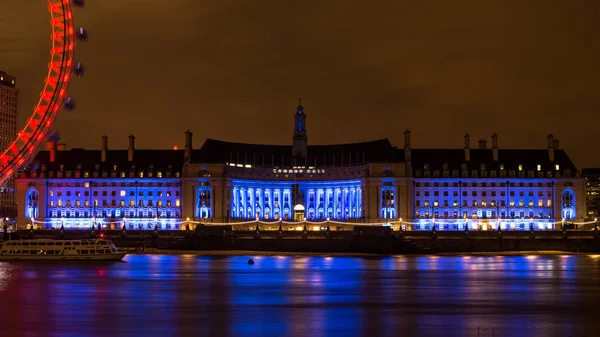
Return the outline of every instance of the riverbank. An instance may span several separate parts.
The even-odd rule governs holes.
[[[287,252],[265,251],[231,250],[170,250],[147,248],[142,252],[138,252],[133,249],[124,248],[119,250],[131,254],[174,255],[220,256],[345,256],[368,257],[396,256],[404,254],[388,254],[350,253],[326,253],[304,252]],[[590,254],[564,251],[550,250],[542,250],[538,251],[516,251],[494,252],[480,252],[458,253],[446,253],[428,254],[425,256],[530,256],[534,255],[539,256],[583,255],[588,255]]]

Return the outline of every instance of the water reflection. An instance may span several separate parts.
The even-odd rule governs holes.
[[[248,257],[160,256],[131,255],[122,263],[100,264],[48,264],[0,263],[0,316],[4,322],[2,336],[312,336],[478,336],[518,336],[592,336],[600,325],[597,295],[600,291],[600,256],[466,257],[395,256],[378,258],[335,257],[254,257],[255,265],[247,265]]]

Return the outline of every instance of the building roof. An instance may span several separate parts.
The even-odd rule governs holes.
[[[550,161],[549,153],[547,149],[498,149],[498,161],[493,160],[493,149],[470,149],[470,161],[465,161],[465,149],[413,149],[411,152],[411,159],[413,170],[423,170],[426,164],[430,170],[443,170],[446,163],[448,170],[461,170],[465,165],[467,170],[481,170],[483,164],[487,170],[499,170],[502,164],[504,170],[510,171],[511,170],[518,171],[520,164],[523,171],[538,171],[538,164],[541,171],[555,171],[558,164],[560,171],[568,170],[574,175],[577,171],[576,167],[564,150],[559,149],[554,151],[554,160]],[[405,150],[398,150],[403,153]]]
[[[380,162],[402,162],[403,159],[391,144],[388,138],[365,142],[329,145],[308,145],[306,163],[292,163],[292,145],[277,145],[253,144],[229,142],[207,138],[201,149],[192,151],[192,163],[230,163],[247,164],[261,166],[293,166],[297,165],[322,166],[341,166]]]
[[[56,157],[54,162],[50,162],[50,151],[40,151],[33,160],[30,170],[39,170],[43,164],[48,171],[59,170],[61,165],[63,170],[68,171],[96,171],[96,164],[100,170],[114,170],[115,164],[118,170],[129,171],[133,169],[137,171],[148,170],[182,172],[184,161],[184,150],[134,150],[133,162],[128,162],[128,150],[108,150],[107,155],[106,162],[101,162],[101,150],[89,150],[74,148],[70,150],[56,150]],[[135,168],[131,167],[135,164]]]
[[[330,145],[309,145],[307,151],[307,163],[292,163],[292,146],[284,145],[249,144],[207,139],[201,148],[192,152],[192,163],[229,163],[273,167],[309,166],[322,167],[359,165],[371,163],[403,163],[405,158],[405,150],[392,146],[387,138],[366,142]],[[564,150],[554,150],[554,161],[550,161],[548,149],[498,149],[498,161],[493,161],[493,149],[470,149],[470,160],[466,162],[464,149],[411,149],[411,163],[414,177],[422,177],[424,171],[502,170],[509,171],[532,171],[555,172],[557,164],[563,176],[568,169],[573,177],[578,170]],[[39,151],[28,171],[40,170],[44,164],[47,171],[63,170],[68,171],[116,171],[130,171],[144,171],[183,172],[184,160],[184,150],[134,150],[134,162],[128,162],[128,150],[108,150],[106,162],[101,163],[101,150],[88,150],[75,148],[70,150],[57,150],[55,162],[50,163],[50,151]],[[586,169],[587,174],[600,174],[600,169]]]

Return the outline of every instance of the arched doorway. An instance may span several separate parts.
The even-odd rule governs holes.
[[[304,221],[305,219],[305,208],[302,204],[298,204],[294,206],[294,221]]]

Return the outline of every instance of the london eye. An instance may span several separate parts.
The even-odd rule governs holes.
[[[83,28],[75,29],[73,24],[72,5],[83,7],[84,0],[48,0],[48,10],[50,15],[51,37],[50,59],[44,85],[37,103],[34,107],[31,115],[27,120],[23,129],[18,132],[16,137],[8,147],[0,156],[0,186],[32,159],[37,149],[53,130],[53,125],[61,108],[74,108],[74,103],[67,95],[67,88],[72,75],[81,76],[84,68],[80,63],[74,64],[75,39],[86,40],[88,35]]]

